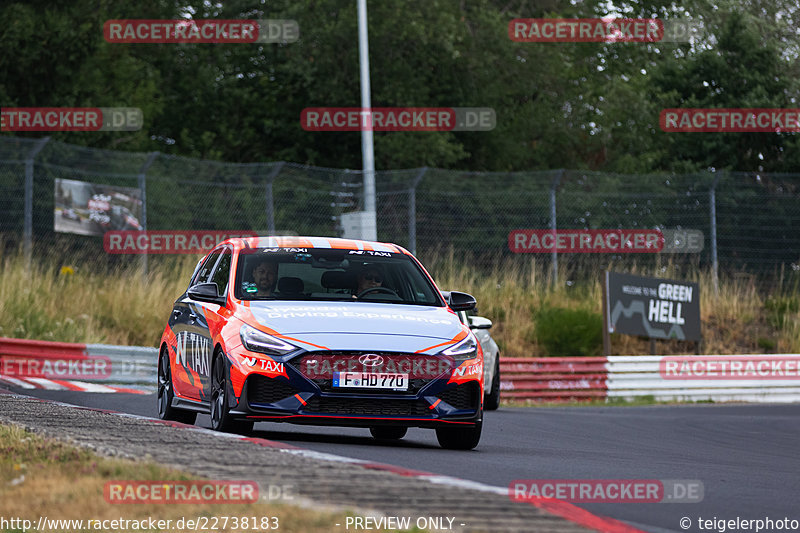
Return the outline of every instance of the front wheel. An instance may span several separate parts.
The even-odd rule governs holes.
[[[171,370],[168,353],[166,347],[160,351],[157,380],[158,384],[157,396],[158,414],[160,419],[165,420],[175,421],[187,424],[195,424],[197,413],[172,407],[172,402],[174,398],[174,394],[173,383],[171,379]]]
[[[441,447],[446,449],[461,450],[470,450],[475,448],[478,444],[480,440],[482,428],[482,422],[480,422],[470,427],[442,427],[436,429],[437,439]]]
[[[212,373],[211,396],[211,428],[217,431],[230,432],[249,433],[253,427],[253,422],[241,421],[237,420],[230,415],[230,406],[228,405],[229,377],[229,371],[224,353],[219,352],[214,360]]]
[[[500,403],[500,375],[499,352],[495,357],[494,371],[492,375],[492,382],[490,390],[484,397],[484,410],[498,410]]]

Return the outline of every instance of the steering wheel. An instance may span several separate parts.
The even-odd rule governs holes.
[[[386,287],[380,286],[372,287],[364,290],[357,294],[355,298],[359,299],[368,294],[372,292],[382,292],[393,295],[399,298],[399,296],[393,289]]]

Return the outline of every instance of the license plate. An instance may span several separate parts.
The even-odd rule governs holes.
[[[333,381],[333,387],[338,388],[387,389],[397,391],[408,391],[408,374],[392,373],[345,372],[334,372]]]

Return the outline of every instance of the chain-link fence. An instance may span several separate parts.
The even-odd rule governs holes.
[[[523,262],[530,254],[514,254],[509,248],[509,231],[526,229],[690,229],[704,232],[703,252],[669,255],[670,262],[693,266],[719,265],[719,271],[772,274],[783,269],[800,270],[800,174],[717,173],[628,175],[572,170],[517,172],[470,172],[422,168],[376,172],[378,240],[398,243],[425,258],[445,249],[476,262],[504,256]],[[133,256],[104,254],[102,237],[56,232],[53,225],[87,224],[85,206],[75,210],[65,203],[65,191],[56,189],[57,180],[74,180],[136,191],[136,220],[127,229],[137,224],[149,230],[248,230],[264,234],[345,236],[341,216],[363,209],[361,171],[314,167],[285,162],[242,164],[207,161],[155,153],[136,153],[86,148],[45,139],[24,139],[0,136],[0,227],[8,247],[21,244],[33,255],[40,245],[107,258],[109,265],[138,260]],[[536,259],[568,267],[588,262],[625,261],[629,258],[607,254],[538,254]],[[657,261],[652,257],[636,256],[638,261]]]

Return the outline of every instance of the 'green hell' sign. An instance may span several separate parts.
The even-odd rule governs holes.
[[[699,285],[695,283],[607,272],[605,279],[607,299],[606,313],[609,331],[632,335],[661,339],[671,339],[695,341],[701,340],[699,293]]]

